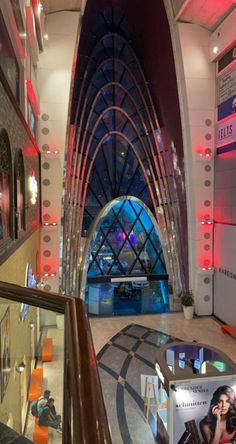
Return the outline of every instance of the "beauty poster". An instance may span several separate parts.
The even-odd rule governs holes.
[[[176,391],[172,391],[173,425],[173,444],[204,444],[213,442],[216,444],[236,443],[236,378],[230,377],[226,379],[219,377],[218,381],[209,378],[208,380],[188,381],[175,384]]]

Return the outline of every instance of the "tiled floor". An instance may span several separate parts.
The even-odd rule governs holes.
[[[145,420],[143,413],[143,401],[140,395],[140,374],[155,374],[153,366],[153,358],[155,354],[155,346],[146,342],[152,342],[151,329],[157,330],[177,338],[187,341],[195,340],[218,348],[223,351],[236,361],[236,341],[229,336],[221,333],[220,324],[212,317],[199,317],[189,321],[185,320],[182,313],[171,313],[173,314],[132,316],[126,317],[92,318],[90,320],[95,350],[98,355],[100,375],[106,402],[109,407],[109,419],[112,426],[112,434],[113,444],[151,444],[155,443],[151,427]],[[55,400],[56,406],[60,414],[62,395],[61,391],[63,380],[63,331],[53,327],[47,331],[47,337],[53,337],[55,358],[52,362],[44,363],[45,374],[44,387],[50,389]],[[147,327],[139,331],[149,335],[149,340],[144,339],[142,344],[138,343],[137,356],[132,354],[139,338],[138,330],[124,334],[116,334],[132,324]],[[62,436],[51,430],[49,443],[59,444]],[[104,350],[99,354],[100,350],[109,342],[112,337],[113,339],[107,347],[113,350],[112,360]],[[127,390],[121,390],[125,383]],[[106,367],[110,368],[110,371],[106,372]],[[119,414],[117,416],[117,406]]]
[[[172,313],[174,314],[153,315],[132,317],[94,318],[90,319],[91,326],[105,402],[110,426],[113,444],[152,444],[156,442],[154,437],[156,432],[155,417],[151,413],[148,424],[145,420],[143,399],[141,395],[141,374],[150,375],[155,375],[154,362],[159,339],[164,341],[171,340],[167,335],[187,341],[195,340],[199,342],[213,346],[223,351],[236,362],[236,341],[228,335],[224,335],[220,329],[220,325],[213,317],[197,317],[189,321],[185,320],[182,313]],[[159,335],[151,329],[166,333]],[[151,410],[155,413],[155,409]]]
[[[229,336],[221,333],[220,324],[212,317],[195,317],[191,320],[185,320],[182,312],[179,313],[148,315],[116,317],[102,318],[90,318],[90,322],[93,338],[95,350],[96,353],[118,332],[129,324],[134,323],[155,329],[186,341],[191,341],[195,340],[218,348],[223,351],[236,362],[236,340]]]
[[[171,341],[170,336],[136,324],[130,324],[114,336],[102,349],[97,355],[98,365],[105,403],[107,410],[113,444],[118,444],[123,443],[152,444],[155,442],[156,430],[156,409],[153,405],[147,418],[149,422],[145,420],[144,409],[144,392],[145,384],[142,388],[141,379],[142,375],[146,378],[151,378],[154,382],[155,374],[155,354],[161,344]],[[153,399],[149,401],[153,404]]]

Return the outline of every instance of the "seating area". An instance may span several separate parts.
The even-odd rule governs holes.
[[[226,334],[227,333],[233,337],[236,338],[236,328],[231,326],[227,324],[223,325],[222,324],[221,329],[222,333]]]
[[[48,362],[52,361],[53,355],[52,350],[53,352],[53,343],[51,338],[45,338],[43,339],[42,352],[42,362]]]
[[[51,396],[55,398],[56,410],[57,408],[60,414],[62,410],[63,388],[63,373],[64,351],[63,345],[64,343],[64,332],[56,327],[52,326],[53,327],[45,327],[42,331],[38,348],[37,361],[38,367],[32,370],[31,375],[28,392],[28,400],[29,402],[38,400],[47,390],[51,391]],[[36,444],[61,444],[62,440],[62,434],[53,428],[39,425],[38,417],[31,412],[32,405],[30,405],[26,429],[25,436]]]
[[[43,379],[43,368],[39,367],[32,370],[31,381],[30,380],[29,392],[28,397],[29,401],[35,401],[40,397],[42,393]],[[48,444],[48,427],[38,425],[38,418],[35,418],[35,422],[33,436],[33,440],[35,444]],[[53,357],[52,352],[53,344],[51,338],[44,338],[42,345],[42,362],[51,362]]]
[[[41,395],[42,391],[43,379],[43,368],[41,367],[39,367],[32,370],[32,373],[29,387],[28,398],[29,401],[34,401],[38,399]]]
[[[36,421],[35,424],[33,435],[33,442],[36,444],[48,444],[48,427],[44,426],[39,426]]]

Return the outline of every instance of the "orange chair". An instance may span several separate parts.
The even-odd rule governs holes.
[[[50,338],[46,338],[43,340],[42,353],[42,360],[43,362],[47,362],[52,361],[52,356],[53,358],[52,351],[53,346],[52,342],[52,339]]]
[[[36,423],[35,422],[35,426],[33,434],[33,442],[36,444],[48,444],[48,427],[44,426],[40,426]]]
[[[227,333],[233,337],[236,338],[236,328],[226,324],[224,325],[222,325],[221,328],[222,333]]]
[[[35,368],[37,369],[33,369],[32,372],[29,388],[28,396],[28,400],[31,401],[37,400],[41,395],[42,390],[43,378],[43,368]]]

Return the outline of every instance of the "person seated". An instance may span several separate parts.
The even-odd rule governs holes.
[[[49,404],[51,415],[52,415],[54,419],[59,425],[60,427],[61,421],[61,415],[57,414],[56,409],[54,403],[54,398],[49,398],[48,402],[49,401],[50,401]]]
[[[61,432],[60,424],[60,420],[56,419],[53,414],[51,410],[52,407],[53,409],[54,404],[54,400],[53,398],[49,398],[46,404],[42,407],[40,412],[39,413],[39,425],[42,426],[53,427],[51,428],[57,429],[57,431]]]
[[[45,390],[43,395],[38,398],[37,406],[38,414],[39,417],[39,413],[42,408],[46,405],[48,400],[50,397],[51,391],[49,390]]]

